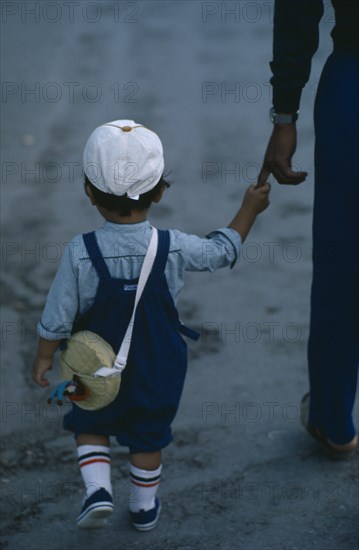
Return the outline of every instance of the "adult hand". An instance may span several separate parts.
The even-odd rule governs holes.
[[[281,184],[296,185],[306,180],[307,172],[296,172],[292,170],[292,157],[296,149],[297,137],[296,125],[294,124],[275,124],[274,128],[267,147],[262,167],[258,178],[257,187],[264,185],[269,175],[272,173],[276,180]]]

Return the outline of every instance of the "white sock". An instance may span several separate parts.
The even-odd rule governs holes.
[[[160,481],[162,466],[161,464],[157,470],[145,470],[137,468],[131,464],[130,467],[130,471],[131,489],[129,503],[129,508],[131,512],[138,512],[141,510],[147,511],[155,507],[155,498]]]
[[[110,457],[110,449],[108,446],[96,445],[81,445],[77,448],[78,456],[78,460],[82,477],[84,481],[86,489],[86,496],[87,498],[101,488],[106,489],[112,496],[112,489],[110,475],[111,458]]]

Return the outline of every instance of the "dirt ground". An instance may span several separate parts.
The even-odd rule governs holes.
[[[77,530],[74,521],[80,510],[83,490],[77,466],[73,437],[61,429],[61,415],[68,410],[46,405],[48,391],[34,386],[30,374],[36,343],[36,325],[64,247],[73,236],[101,225],[101,218],[84,196],[81,172],[82,151],[88,135],[98,124],[119,118],[131,118],[157,131],[164,143],[166,166],[173,184],[162,203],[151,210],[150,221],[160,228],[170,227],[201,235],[228,224],[240,203],[246,184],[255,181],[271,128],[268,115],[273,2],[138,1],[132,2],[2,2],[2,250],[1,465],[2,547],[8,549],[84,549],[92,546],[121,549],[129,547],[150,550],[355,550],[358,536],[358,456],[346,463],[329,462],[299,424],[299,401],[308,387],[306,360],[311,272],[311,228],[313,193],[313,101],[321,68],[332,47],[329,34],[334,22],[328,3],[321,26],[321,42],[302,101],[296,164],[310,173],[306,182],[297,188],[280,187],[273,181],[270,208],[259,217],[234,270],[189,275],[179,304],[182,320],[201,332],[200,342],[189,344],[190,363],[180,411],[173,425],[175,440],[164,452],[163,480],[159,489],[164,511],[154,532],[137,534],[129,524],[126,501],[129,493],[127,449],[112,445],[113,482],[116,508],[107,529],[89,533]],[[59,380],[56,368],[50,375],[52,386]]]

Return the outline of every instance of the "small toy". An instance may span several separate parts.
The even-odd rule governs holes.
[[[63,404],[63,397],[66,396],[72,401],[81,401],[85,399],[89,395],[89,391],[87,387],[82,383],[78,375],[74,375],[72,380],[64,381],[57,385],[51,393],[48,399],[48,404],[51,404],[55,397],[57,401],[57,405],[62,406]]]

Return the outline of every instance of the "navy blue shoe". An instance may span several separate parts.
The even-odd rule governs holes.
[[[107,522],[107,519],[111,514],[113,510],[113,500],[110,494],[104,488],[100,488],[89,497],[85,501],[80,514],[77,518],[76,521],[78,527],[91,529],[92,528],[97,528],[105,526]]]
[[[161,505],[159,500],[156,496],[155,503],[155,507],[147,511],[141,510],[138,512],[130,512],[130,517],[133,525],[137,530],[142,531],[147,531],[153,529],[156,525],[158,521],[160,515],[161,509]]]

